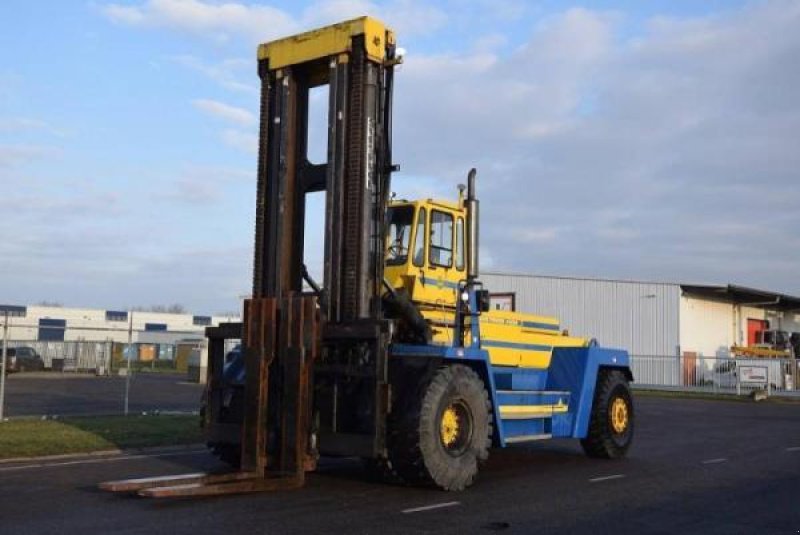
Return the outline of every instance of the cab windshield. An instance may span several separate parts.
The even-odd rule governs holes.
[[[413,221],[414,211],[413,206],[396,206],[388,209],[387,214],[387,233],[385,265],[403,265],[408,259],[411,228]]]

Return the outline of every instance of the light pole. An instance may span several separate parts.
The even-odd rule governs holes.
[[[2,422],[4,418],[4,401],[5,393],[6,367],[7,353],[8,331],[8,322],[9,315],[7,310],[3,311],[4,317],[3,335],[2,350],[0,374],[0,422]]]
[[[129,396],[131,372],[132,333],[133,329],[133,311],[129,311],[128,314],[129,323],[128,330],[128,340],[126,350],[126,371],[124,403],[124,415],[129,415]]]

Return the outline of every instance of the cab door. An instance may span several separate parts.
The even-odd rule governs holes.
[[[458,282],[464,278],[463,217],[459,217],[451,211],[431,206],[429,217],[428,242],[428,261],[422,282],[425,289],[425,300],[441,306],[454,307],[456,300]]]

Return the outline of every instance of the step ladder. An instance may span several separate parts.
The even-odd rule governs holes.
[[[498,430],[503,444],[523,443],[552,438],[554,435],[563,437],[563,433],[554,433],[554,424],[570,418],[569,412],[570,392],[566,391],[546,390],[547,370],[526,368],[493,366],[492,371],[495,388],[498,420]]]

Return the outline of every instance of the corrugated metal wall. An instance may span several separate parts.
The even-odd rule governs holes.
[[[480,280],[491,293],[516,292],[516,307],[518,311],[558,317],[563,328],[569,329],[570,334],[597,339],[602,346],[627,349],[632,355],[677,355],[679,343],[679,305],[681,290],[679,285],[671,284],[554,277],[490,272],[481,274]]]

